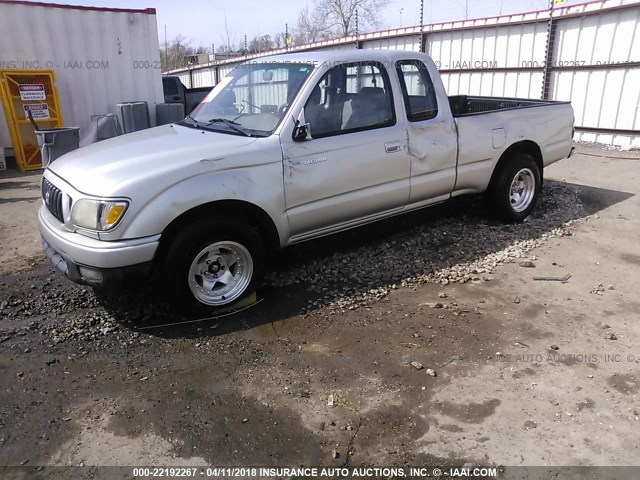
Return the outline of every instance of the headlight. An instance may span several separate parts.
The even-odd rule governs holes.
[[[75,226],[92,230],[101,231],[106,231],[115,227],[121,219],[129,206],[128,202],[124,201],[112,201],[85,199],[81,199],[74,204],[71,215],[72,222]]]

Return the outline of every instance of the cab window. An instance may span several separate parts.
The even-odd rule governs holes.
[[[389,79],[383,66],[375,61],[339,65],[328,71],[315,86],[305,106],[305,121],[309,123],[312,137],[317,138],[390,126],[396,124]]]
[[[438,110],[437,101],[434,87],[426,66],[422,61],[416,60],[403,60],[396,63],[396,69],[402,89],[408,120],[414,122],[431,119],[437,116]]]

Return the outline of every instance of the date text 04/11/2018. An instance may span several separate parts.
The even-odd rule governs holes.
[[[212,477],[247,478],[257,476],[269,478],[295,477],[310,478],[324,477],[329,478],[377,478],[381,476],[391,478],[405,477],[410,478],[437,478],[445,475],[450,476],[469,476],[489,478],[497,477],[497,467],[473,467],[452,467],[445,469],[437,467],[208,467],[201,470],[201,475]]]

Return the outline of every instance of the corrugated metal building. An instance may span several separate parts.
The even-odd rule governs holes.
[[[164,101],[160,72],[160,57],[155,9],[134,10],[76,6],[0,0],[0,69],[54,69],[65,126],[80,126],[81,144],[88,143],[92,125],[92,116],[116,112],[116,104],[131,101],[148,101],[151,124],[155,124],[155,105]],[[0,146],[11,147],[4,113],[0,110]]]
[[[320,49],[351,48],[402,49],[418,51],[422,48],[431,55],[438,66],[448,93],[452,95],[462,94],[571,100],[575,111],[577,131],[576,139],[623,146],[640,145],[640,20],[640,0],[600,0],[573,5],[555,7],[552,13],[548,10],[387,30],[293,47],[288,51],[304,51]],[[242,61],[274,53],[285,53],[285,48],[256,55],[171,72],[180,76],[185,85],[195,87],[213,85],[216,78],[222,79],[230,69]]]

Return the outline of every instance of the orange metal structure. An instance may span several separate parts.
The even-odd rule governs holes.
[[[17,164],[21,171],[35,170],[42,168],[41,154],[34,129],[28,117],[27,111],[31,111],[34,120],[40,129],[48,129],[59,128],[63,126],[63,119],[59,104],[59,97],[55,82],[55,74],[53,70],[0,70],[0,95],[12,143]]]

